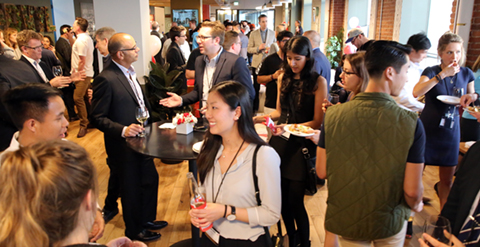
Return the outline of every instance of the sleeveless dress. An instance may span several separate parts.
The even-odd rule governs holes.
[[[454,106],[443,103],[436,98],[439,95],[449,95],[453,96],[454,92],[454,88],[463,88],[465,94],[467,91],[467,84],[475,79],[473,73],[469,68],[461,67],[459,72],[454,77],[447,77],[439,82],[425,94],[425,107],[420,117],[424,125],[426,136],[425,159],[425,164],[429,165],[446,166],[457,166],[458,160],[460,137],[460,120],[458,114],[458,109],[455,113],[453,128],[440,127],[440,123],[445,113],[454,111]],[[430,79],[434,77],[443,70],[437,65],[425,69],[422,75],[426,76]]]
[[[309,152],[312,157],[316,157],[316,145],[303,137],[298,137],[291,134],[287,142],[283,136],[273,136],[269,143],[277,152],[281,159],[281,176],[290,180],[299,181],[305,181],[307,172],[306,166],[306,162],[302,153],[302,148],[306,146],[308,148]],[[297,104],[299,95],[297,92],[290,92],[285,99],[281,99],[281,106],[282,112],[278,124],[285,124],[302,123],[312,121],[314,117],[315,99],[315,94],[302,94],[302,101],[300,109]],[[294,87],[298,86],[300,80],[294,80],[293,83]],[[293,105],[293,110],[291,105]]]

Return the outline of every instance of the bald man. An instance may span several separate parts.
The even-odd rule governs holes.
[[[105,148],[107,153],[112,176],[117,176],[120,186],[121,201],[123,209],[123,215],[126,227],[125,235],[129,238],[144,241],[149,241],[159,239],[161,234],[148,230],[158,230],[168,225],[166,221],[155,221],[156,217],[158,188],[158,175],[152,158],[133,151],[127,146],[125,138],[137,136],[144,128],[138,124],[135,117],[136,107],[143,106],[150,110],[150,105],[137,80],[135,71],[132,65],[138,58],[139,49],[133,37],[125,33],[116,33],[109,39],[108,50],[113,62],[97,76],[93,83],[93,92],[91,122],[104,133]]]
[[[322,53],[319,47],[320,45],[321,38],[318,32],[311,30],[310,31],[306,31],[303,35],[309,39],[311,43],[313,51],[313,57],[315,61],[314,67],[315,67],[316,72],[326,79],[328,87],[329,88],[330,88],[331,66],[329,61],[326,56]]]

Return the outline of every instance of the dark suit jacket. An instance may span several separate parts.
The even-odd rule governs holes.
[[[50,80],[54,78],[54,77],[51,67],[49,70],[48,65],[47,65],[42,61],[41,60],[39,64],[40,66],[44,72],[48,80]],[[25,63],[32,68],[36,76],[38,81],[43,82],[43,79],[31,63],[23,56],[22,56],[19,61],[21,61]]]
[[[186,90],[187,88],[185,72],[186,65],[186,61],[177,43],[176,42],[172,42],[167,52],[166,58],[166,62],[170,64],[170,66],[167,72],[169,72],[173,70],[178,70],[183,72],[179,77],[183,80],[182,88]]]
[[[154,30],[152,31],[151,31],[150,35],[154,35],[158,37],[160,40],[160,33],[159,35],[158,31]]]
[[[456,174],[456,178],[454,182],[446,203],[441,213],[441,215],[449,219],[452,229],[452,233],[457,236],[462,228],[463,224],[468,216],[473,203],[480,189],[480,142],[478,142],[472,146],[463,158],[459,169]]]
[[[36,73],[32,67],[28,66],[24,63],[2,55],[0,55],[0,152],[4,150],[8,146],[13,135],[17,130],[12,121],[2,101],[4,95],[8,90],[17,86],[29,83],[36,83],[43,82],[43,80],[39,80]]]
[[[331,66],[329,61],[326,56],[322,53],[320,49],[316,49],[314,50],[313,51],[313,56],[315,61],[314,64],[316,72],[326,79],[327,83],[327,88],[329,88],[329,86],[331,75]]]
[[[53,52],[47,49],[42,49],[42,56],[41,61],[45,63],[51,72],[53,66],[61,65],[61,62],[57,58]],[[62,70],[63,72],[63,67]]]
[[[243,58],[223,50],[219,57],[213,77],[212,85],[215,85],[221,82],[229,80],[233,80],[243,84],[246,88],[253,103],[255,95],[250,73]],[[200,55],[195,62],[195,82],[193,91],[182,96],[183,101],[183,105],[188,105],[200,101],[200,109],[202,106],[203,82],[204,78],[205,60],[205,55]]]
[[[59,38],[55,44],[56,54],[62,65],[63,74],[64,76],[68,76],[70,75],[71,67],[71,60],[72,48],[70,44],[67,40],[63,38]]]

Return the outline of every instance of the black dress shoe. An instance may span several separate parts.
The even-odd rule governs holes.
[[[119,212],[118,208],[112,211],[108,210],[104,208],[102,211],[102,213],[105,223],[106,224],[116,216]]]
[[[155,221],[153,222],[148,222],[143,225],[144,227],[145,228],[149,230],[159,230],[167,226],[168,224],[168,222],[164,221]]]
[[[143,241],[143,242],[156,240],[160,238],[162,234],[158,233],[149,231],[145,229],[142,231],[135,236],[131,236],[127,235],[131,240],[136,240]]]

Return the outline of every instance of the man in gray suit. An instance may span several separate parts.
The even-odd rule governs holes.
[[[274,31],[267,28],[268,20],[266,15],[263,14],[259,16],[259,22],[260,28],[252,32],[251,32],[248,45],[248,53],[253,54],[251,67],[253,68],[252,73],[254,80],[255,95],[254,106],[254,110],[257,111],[259,107],[259,98],[258,93],[261,85],[257,83],[257,74],[256,70],[260,65],[264,58],[268,55],[270,47],[276,40]]]

